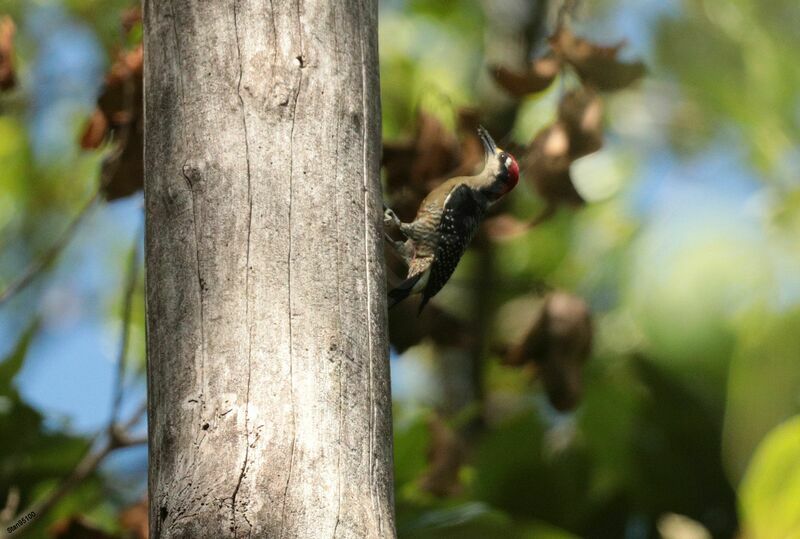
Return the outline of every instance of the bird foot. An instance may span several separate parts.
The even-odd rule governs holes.
[[[413,246],[406,242],[394,240],[389,234],[384,233],[385,240],[403,261],[406,265],[410,265],[414,257],[414,251]]]
[[[384,228],[392,228],[396,230],[400,229],[401,222],[400,220],[392,209],[384,206]]]

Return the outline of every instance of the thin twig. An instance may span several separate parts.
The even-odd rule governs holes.
[[[100,180],[94,193],[54,244],[28,266],[19,277],[11,282],[0,294],[0,307],[23,290],[35,280],[59,255],[74,236],[79,224],[83,221],[118,170],[122,155],[128,143],[132,120],[121,125],[114,134],[115,141],[109,154],[105,156],[101,164]],[[124,109],[132,118],[133,112],[134,89],[132,77],[128,77],[125,82],[123,97],[124,101]]]
[[[17,518],[34,511],[38,520],[40,519],[57,505],[62,498],[96,471],[105,458],[112,452],[117,449],[145,444],[148,438],[139,436],[131,436],[127,431],[140,420],[146,409],[146,405],[139,407],[129,420],[120,425],[116,425],[110,429],[104,428],[93,438],[104,437],[104,443],[96,450],[92,450],[94,443],[90,443],[84,456],[70,474],[52,491],[44,498],[35,503],[22,512]]]
[[[147,401],[146,399],[140,403],[140,404],[127,422],[122,423],[121,426],[123,432],[127,432],[131,430],[145,415],[147,410]]]
[[[45,251],[39,258],[31,263],[20,276],[9,284],[0,294],[0,306],[1,306],[32,283],[38,275],[42,273],[62,251],[73,237],[78,226],[85,218],[99,198],[102,190],[98,188],[61,235],[52,246]]]
[[[570,22],[574,16],[578,6],[579,0],[564,0],[558,9],[555,27],[555,31],[557,32]]]
[[[140,404],[128,420],[120,424],[119,414],[124,392],[125,358],[130,337],[130,323],[132,315],[133,297],[137,282],[139,254],[138,249],[139,233],[137,230],[130,253],[125,288],[125,296],[122,315],[123,325],[118,357],[117,374],[109,423],[94,436],[88,445],[85,455],[69,475],[45,498],[31,506],[23,515],[34,511],[38,518],[50,511],[63,497],[96,471],[105,458],[116,449],[138,445],[147,443],[147,436],[132,436],[130,430],[139,422],[146,412],[146,401]],[[93,449],[102,438],[103,442],[99,448]]]
[[[113,393],[112,406],[110,417],[110,426],[117,421],[123,397],[125,377],[125,363],[130,337],[130,331],[133,301],[133,296],[137,285],[139,254],[139,230],[136,231],[130,252],[126,277],[126,285],[122,310],[122,331],[117,362],[117,369]]]
[[[9,489],[5,506],[0,513],[0,523],[4,529],[6,523],[10,522],[12,518],[16,513],[19,506],[20,496],[20,488],[13,484]]]
[[[147,443],[147,436],[132,436],[129,431],[141,420],[147,409],[147,401],[143,401],[127,421],[119,423],[118,418],[124,390],[124,362],[128,347],[133,294],[135,290],[138,264],[138,232],[134,242],[129,262],[123,310],[123,327],[117,369],[117,377],[109,424],[95,434],[89,443],[85,454],[72,471],[51,493],[25,510],[20,515],[35,513],[37,518],[42,518],[69,492],[96,471],[105,458],[116,449],[135,446]],[[112,150],[102,159],[100,177],[96,190],[56,242],[35,261],[30,264],[22,274],[0,293],[0,306],[30,285],[58,256],[74,236],[77,228],[100,197],[119,169],[121,157],[128,143],[133,120],[121,124],[113,134]],[[123,96],[123,111],[128,112],[129,118],[133,116],[135,91],[131,76],[124,81]],[[15,512],[16,506],[12,510],[12,492],[9,492],[9,500],[2,514]],[[98,449],[92,450],[100,439],[105,440]]]
[[[52,245],[26,268],[20,276],[9,284],[0,294],[0,307],[23,290],[48,268],[51,263],[57,258],[75,235],[77,228],[90,212],[92,208],[100,198],[105,187],[116,172],[122,151],[127,141],[127,135],[124,129],[123,135],[101,165],[102,175],[101,180],[91,197],[84,205],[53,245]]]

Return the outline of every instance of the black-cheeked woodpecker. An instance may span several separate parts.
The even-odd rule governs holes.
[[[414,221],[409,223],[402,223],[391,209],[385,209],[384,225],[387,229],[394,228],[405,236],[406,241],[395,241],[390,238],[391,243],[408,265],[407,279],[389,292],[389,307],[393,306],[410,295],[421,294],[422,298],[419,310],[446,284],[474,236],[488,208],[513,189],[519,181],[519,167],[513,156],[497,147],[490,135],[483,127],[479,127],[478,132],[486,153],[485,167],[475,176],[452,178],[441,184],[426,196],[420,205]]]

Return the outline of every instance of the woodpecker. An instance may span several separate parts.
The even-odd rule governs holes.
[[[483,127],[478,127],[478,134],[484,146],[486,156],[484,169],[475,176],[453,178],[444,182],[427,195],[420,205],[414,221],[410,223],[402,223],[391,209],[387,208],[384,213],[384,228],[398,230],[405,237],[406,241],[395,241],[387,234],[387,238],[408,265],[407,279],[389,292],[389,308],[412,294],[422,294],[419,313],[435,294],[439,292],[449,279],[474,236],[488,208],[513,189],[519,181],[519,165],[513,156],[497,147],[490,135]]]

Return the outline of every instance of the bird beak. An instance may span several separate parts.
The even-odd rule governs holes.
[[[478,135],[482,142],[487,155],[492,156],[497,152],[497,147],[491,136],[489,134],[482,126],[478,126]]]

